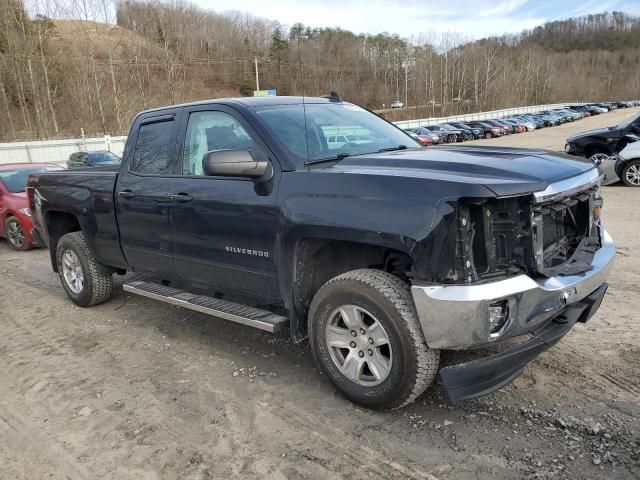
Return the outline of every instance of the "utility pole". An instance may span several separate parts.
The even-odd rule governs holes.
[[[258,65],[258,61],[257,57],[254,57],[255,67],[256,86],[256,90],[259,91],[260,89],[259,80]]]
[[[405,63],[405,109],[408,108],[408,63]]]

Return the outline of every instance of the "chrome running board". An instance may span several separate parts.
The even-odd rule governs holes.
[[[209,315],[274,333],[279,331],[288,324],[288,318],[271,312],[203,295],[192,294],[178,289],[140,280],[134,280],[122,285],[125,291]]]

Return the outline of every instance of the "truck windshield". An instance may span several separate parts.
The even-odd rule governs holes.
[[[34,167],[30,168],[23,168],[8,170],[0,170],[0,182],[2,182],[10,193],[17,193],[25,191],[29,175],[33,173],[38,173],[57,170],[62,170],[62,168],[52,167]]]
[[[374,153],[387,149],[397,148],[420,147],[420,145],[404,132],[363,108],[346,103],[334,104],[307,104],[267,106],[253,107],[256,116],[272,134],[278,143],[299,166],[309,161]]]

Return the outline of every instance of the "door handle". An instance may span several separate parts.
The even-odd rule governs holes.
[[[131,190],[125,190],[118,192],[118,196],[125,199],[130,199],[135,197],[137,195]]]
[[[184,203],[189,202],[193,200],[193,198],[191,195],[184,193],[180,193],[176,194],[172,194],[168,197],[173,201],[181,203]]]

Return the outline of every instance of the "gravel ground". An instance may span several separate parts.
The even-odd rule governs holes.
[[[360,409],[341,398],[315,368],[307,344],[294,345],[286,339],[124,293],[119,282],[113,300],[88,310],[76,307],[68,300],[49,266],[47,250],[16,253],[0,240],[0,355],[6,366],[0,370],[0,479],[80,479],[95,478],[176,479],[238,478],[247,479],[528,479],[640,479],[640,337],[637,333],[637,296],[640,289],[640,256],[631,253],[640,247],[638,199],[640,191],[615,185],[604,189],[606,225],[618,243],[617,263],[610,278],[610,290],[599,312],[585,325],[578,325],[556,346],[531,363],[521,377],[498,393],[453,408],[446,405],[438,388],[432,388],[410,407],[386,415]],[[626,109],[565,126],[486,142],[561,149],[568,133],[615,123],[632,112]]]

